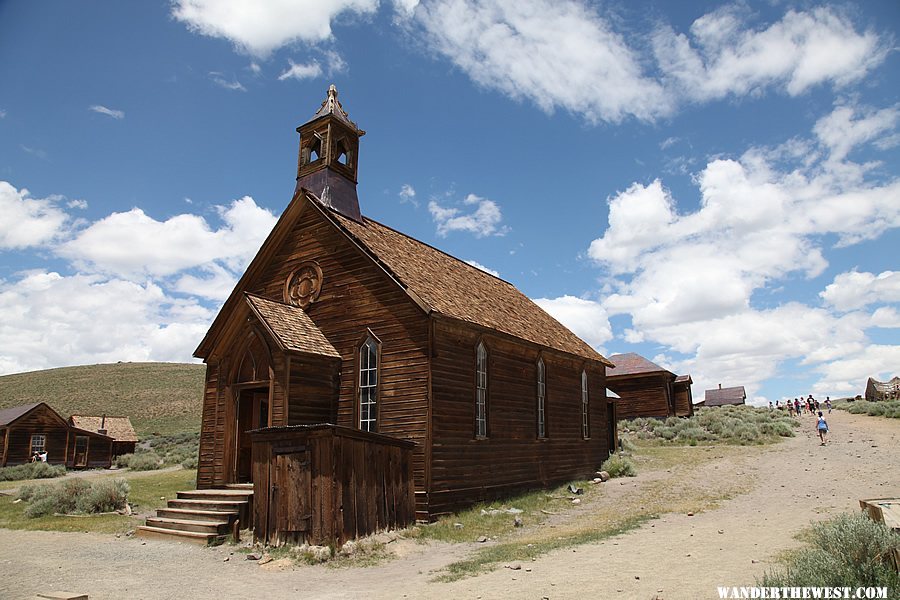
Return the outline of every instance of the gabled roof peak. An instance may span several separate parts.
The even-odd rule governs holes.
[[[333,116],[352,128],[358,135],[362,136],[365,132],[359,129],[357,125],[350,119],[348,114],[343,108],[338,98],[338,91],[335,85],[331,84],[328,89],[326,98],[314,115],[312,120],[329,115]]]

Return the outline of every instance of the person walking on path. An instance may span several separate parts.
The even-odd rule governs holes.
[[[795,413],[794,406],[790,401],[789,399],[786,403],[788,407],[789,415],[789,416],[793,417]]]
[[[795,398],[794,403],[795,410],[797,414],[798,417],[802,414],[801,411],[801,405],[799,399]]]
[[[832,410],[831,402],[830,400],[830,396],[826,396],[826,399],[825,404],[829,414],[831,414]]]
[[[818,417],[816,427],[819,436],[821,441],[821,445],[824,446],[826,445],[826,438],[828,431],[828,426],[826,421],[821,411],[818,411]]]

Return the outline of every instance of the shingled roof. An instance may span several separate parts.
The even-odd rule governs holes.
[[[658,373],[667,373],[674,376],[671,372],[641,356],[635,353],[625,353],[623,354],[610,355],[609,359],[615,367],[613,371],[609,372],[606,377],[610,378],[631,375]]]
[[[704,406],[740,405],[745,403],[746,397],[746,393],[743,386],[737,386],[735,387],[721,388],[706,390],[705,393]]]
[[[20,406],[18,406],[0,410],[0,426],[5,426],[16,420],[42,403],[38,402]]]
[[[111,438],[117,442],[139,442],[138,437],[130,421],[129,417],[72,415],[70,418],[70,424],[75,428],[94,433],[99,433],[101,427],[106,430],[106,436]]]
[[[246,298],[251,309],[273,336],[283,350],[340,358],[342,357],[302,308],[275,301],[252,294],[246,293]]]
[[[539,345],[611,365],[604,357],[538,306],[511,284],[424,243],[368,218],[364,217],[361,223],[326,208],[327,214],[348,234],[399,281],[436,313],[502,332]]]

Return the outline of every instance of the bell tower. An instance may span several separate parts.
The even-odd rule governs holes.
[[[349,117],[339,101],[336,87],[332,84],[328,90],[326,99],[318,110],[309,121],[297,128],[300,138],[296,191],[302,187],[316,194],[325,205],[356,221],[362,221],[356,187],[357,183],[359,138],[365,134]]]

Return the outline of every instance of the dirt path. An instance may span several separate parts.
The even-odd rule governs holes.
[[[210,549],[186,545],[94,535],[0,530],[0,598],[31,598],[39,590],[65,590],[89,593],[91,598],[317,598],[553,598],[715,598],[715,586],[749,584],[768,567],[776,554],[799,543],[792,536],[811,523],[837,512],[858,510],[858,498],[900,495],[900,421],[835,412],[828,417],[832,428],[831,444],[821,448],[814,437],[812,419],[805,419],[800,435],[779,445],[713,456],[692,474],[692,480],[671,483],[709,488],[738,486],[749,491],[722,503],[720,508],[692,516],[669,513],[630,533],[598,543],[550,553],[516,571],[500,568],[490,573],[451,583],[433,583],[434,572],[472,551],[473,546],[395,542],[400,558],[375,567],[335,569],[321,566],[286,568],[274,563],[261,567],[231,552],[228,546]],[[614,502],[664,478],[664,469],[611,488],[600,502]]]

